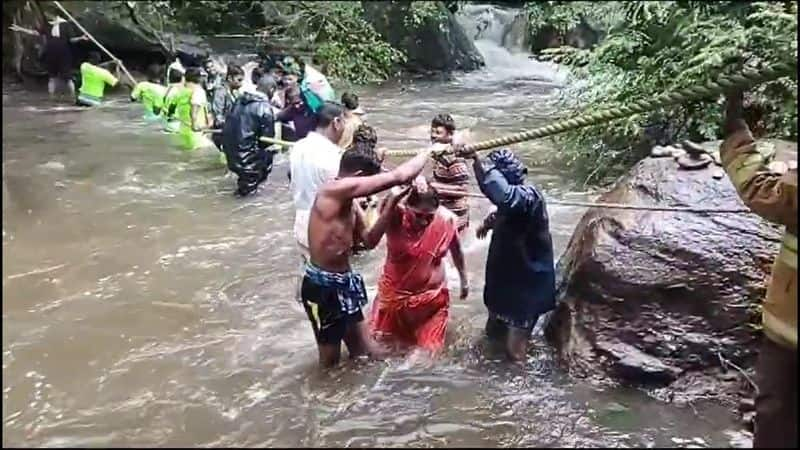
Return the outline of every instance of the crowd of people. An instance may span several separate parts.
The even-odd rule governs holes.
[[[212,62],[185,68],[177,61],[167,68],[164,86],[161,68],[148,69],[148,80],[132,86],[131,99],[142,103],[146,120],[162,120],[164,129],[177,135],[182,148],[194,149],[211,141],[223,154],[229,169],[238,176],[237,195],[251,195],[271,172],[274,148],[261,138],[281,137],[295,142],[290,152],[290,183],[295,212],[293,231],[304,264],[298,298],[307,314],[324,368],[339,362],[343,342],[351,356],[368,355],[380,358],[392,351],[420,349],[435,355],[444,348],[451,299],[445,275],[444,260],[449,254],[460,278],[460,299],[467,299],[469,286],[461,241],[470,224],[467,190],[472,178],[495,209],[475,228],[478,239],[491,234],[482,298],[487,309],[486,335],[514,361],[524,360],[531,332],[541,316],[555,306],[554,258],[546,204],[541,192],[526,182],[527,169],[509,149],[495,150],[483,158],[454,139],[457,124],[449,114],[438,114],[430,122],[430,147],[392,169],[385,168],[376,130],[367,123],[357,96],[346,92],[338,102],[304,84],[304,65],[289,56],[271,64],[262,64],[251,71],[251,89],[245,89],[245,70],[231,63],[223,77]],[[755,446],[796,445],[796,403],[784,400],[796,397],[797,348],[796,305],[797,168],[777,170],[757,146],[742,118],[741,93],[728,96],[725,128],[727,136],[721,147],[722,164],[745,202],[765,218],[787,227],[763,311],[766,338],[757,367],[758,389]],[[120,82],[100,61],[100,55],[93,51],[80,67],[79,105],[100,105],[106,87]],[[352,269],[351,257],[358,248],[373,249],[386,236],[386,255],[369,317],[364,317],[368,296],[363,277]],[[76,87],[64,69],[72,60],[62,54],[69,42],[55,33],[45,49],[50,76],[49,91],[53,95],[60,84],[72,95]],[[385,192],[371,219],[364,206]],[[432,161],[432,179],[423,176],[424,168]],[[208,141],[203,132],[217,130]]]
[[[318,346],[321,365],[328,367],[339,361],[342,341],[352,356],[367,354],[380,357],[391,351],[421,349],[435,355],[444,348],[450,303],[444,261],[449,254],[460,277],[460,298],[467,299],[469,285],[461,241],[469,226],[468,187],[473,174],[480,189],[497,208],[475,230],[482,239],[493,229],[483,297],[488,310],[487,334],[502,345],[511,359],[524,360],[528,339],[539,316],[554,306],[555,289],[553,253],[545,202],[537,189],[524,183],[525,168],[509,150],[494,151],[483,161],[475,154],[442,152],[453,147],[463,149],[463,143],[455,143],[456,123],[449,114],[437,114],[430,122],[430,149],[391,170],[384,168],[384,150],[378,147],[378,132],[367,123],[357,95],[345,92],[337,102],[328,91],[309,88],[307,66],[290,56],[257,64],[248,72],[237,64],[228,64],[223,74],[211,59],[186,67],[178,58],[166,67],[153,64],[146,69],[146,80],[130,85],[130,99],[142,105],[144,121],[161,123],[164,130],[175,135],[178,147],[188,150],[214,145],[237,178],[236,196],[251,196],[270,175],[277,147],[265,137],[294,141],[289,156],[289,176],[295,212],[293,231],[304,266],[299,298],[308,315]],[[76,104],[89,107],[102,104],[106,87],[122,82],[107,66],[95,51],[80,66],[80,87]],[[387,252],[372,312],[367,319],[362,311],[368,300],[363,278],[350,267],[350,257],[356,250],[375,248],[385,235]],[[432,161],[430,180],[421,174],[428,161]]]

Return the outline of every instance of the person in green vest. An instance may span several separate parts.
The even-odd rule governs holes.
[[[170,133],[177,133],[180,127],[180,123],[175,115],[176,105],[176,101],[184,86],[184,74],[183,70],[177,70],[173,68],[169,71],[168,80],[168,85],[164,94],[163,105],[161,112],[161,116],[164,126],[164,130]]]
[[[158,83],[160,76],[160,66],[153,64],[148,67],[147,72],[147,81],[137,83],[131,93],[131,101],[140,101],[144,107],[144,120],[149,121],[159,120],[159,114],[163,106],[164,98],[168,88]]]
[[[107,70],[100,66],[101,58],[99,52],[93,51],[88,54],[88,61],[81,64],[80,68],[81,78],[81,85],[77,101],[78,106],[98,106],[102,101],[106,85],[115,86],[119,80]]]
[[[202,69],[198,67],[189,67],[185,75],[185,85],[175,99],[175,114],[180,123],[178,134],[180,147],[185,150],[195,150],[202,147],[213,145],[210,140],[205,137],[202,132],[211,122],[208,111],[207,96],[202,84]]]

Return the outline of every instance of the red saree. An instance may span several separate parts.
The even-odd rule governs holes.
[[[457,221],[454,214],[440,207],[429,225],[419,233],[413,233],[400,219],[391,224],[386,232],[387,242],[387,258],[379,281],[377,298],[372,310],[371,323],[372,332],[376,337],[406,346],[416,346],[435,352],[443,347],[448,315],[449,297],[442,259],[447,255],[449,247],[457,233]]]

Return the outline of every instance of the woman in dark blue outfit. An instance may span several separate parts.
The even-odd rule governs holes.
[[[464,157],[473,159],[473,167],[480,190],[495,205],[496,210],[487,217],[477,231],[478,238],[484,237],[489,230],[493,230],[485,273],[484,302],[488,310],[486,333],[491,340],[503,342],[511,360],[520,361],[525,359],[528,341],[539,316],[555,307],[555,277],[553,249],[545,200],[539,191],[532,186],[523,184],[527,169],[511,151],[503,149],[494,151],[488,155],[487,161],[482,162],[476,152],[462,153]]]

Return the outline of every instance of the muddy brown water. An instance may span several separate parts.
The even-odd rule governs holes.
[[[40,95],[6,85],[3,91],[3,446],[692,446],[729,445],[735,419],[722,407],[698,404],[691,408],[662,403],[637,390],[603,388],[566,376],[553,361],[548,346],[537,336],[524,366],[511,366],[485,349],[481,335],[486,313],[480,296],[487,243],[468,236],[466,248],[472,291],[467,302],[453,301],[446,353],[426,368],[398,357],[384,362],[352,361],[326,375],[316,371],[316,352],[310,326],[294,299],[299,266],[291,238],[292,213],[285,158],[279,159],[267,184],[252,199],[233,199],[234,180],[216,165],[214,151],[188,154],[175,149],[156,126],[142,123],[140,109],[118,96],[101,108],[86,111],[55,106]],[[491,73],[482,72],[445,81],[395,83],[360,90],[362,102],[384,145],[394,149],[425,144],[429,119],[438,111],[450,111],[480,139],[546,123],[554,112],[548,101],[555,86],[544,77],[509,78],[499,84]],[[551,167],[534,167],[529,178],[554,198],[585,200],[591,195],[574,191],[572,180]],[[583,208],[549,206],[556,252],[562,252]],[[373,294],[384,247],[354,259]],[[539,141],[515,147],[528,157],[551,150]],[[471,198],[473,222],[488,210],[487,202]]]

